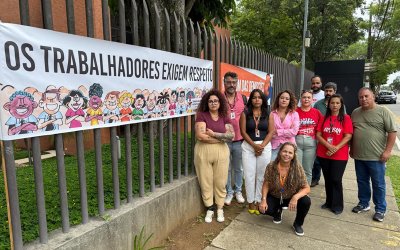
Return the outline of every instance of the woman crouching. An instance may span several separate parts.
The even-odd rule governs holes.
[[[305,234],[302,228],[305,218],[309,210],[311,204],[311,200],[307,195],[310,191],[310,189],[303,168],[296,159],[296,145],[290,142],[285,142],[280,148],[278,152],[277,158],[268,165],[265,173],[262,191],[262,200],[259,206],[259,209],[261,213],[269,215],[273,217],[273,222],[277,224],[281,223],[282,219],[282,207],[288,207],[290,211],[296,211],[296,217],[293,226],[296,235],[301,236]]]

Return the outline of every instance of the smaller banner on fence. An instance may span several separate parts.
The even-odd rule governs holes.
[[[151,120],[163,119],[193,114],[196,110],[201,98],[213,85],[212,81],[213,75],[212,61],[204,60],[153,49],[95,39],[25,26],[0,22],[0,140],[9,140],[89,129],[115,126]]]
[[[219,84],[219,88],[224,92],[224,77],[225,73],[230,72],[234,72],[238,75],[238,79],[237,90],[248,97],[253,89],[261,89],[266,95],[268,99],[268,105],[270,105],[270,100],[272,100],[273,86],[273,74],[268,73],[252,69],[246,68],[241,67],[225,63],[221,63],[220,79]]]

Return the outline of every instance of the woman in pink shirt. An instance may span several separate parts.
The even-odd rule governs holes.
[[[271,161],[273,161],[276,157],[281,145],[286,142],[291,142],[295,144],[295,137],[298,133],[300,122],[298,113],[295,111],[296,107],[296,99],[293,93],[289,90],[284,90],[278,94],[274,102],[272,109],[270,121],[272,121],[275,131],[271,141],[272,147],[272,154]]]
[[[318,125],[323,119],[323,117],[320,111],[312,107],[313,99],[313,90],[303,90],[301,97],[301,107],[298,107],[296,111],[299,115],[300,121],[300,125],[298,133],[296,136],[296,143],[298,148],[297,153],[297,157],[300,163],[304,169],[307,179],[308,184],[311,185],[312,174],[312,170],[314,162],[316,155],[316,148],[317,144],[316,139],[316,132]]]

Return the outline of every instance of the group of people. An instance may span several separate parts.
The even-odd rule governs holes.
[[[266,96],[262,90],[254,88],[248,99],[236,90],[237,84],[237,73],[227,72],[224,76],[224,92],[212,89],[204,95],[198,107],[195,128],[197,141],[195,146],[194,161],[204,203],[207,208],[205,222],[211,223],[216,211],[218,223],[224,221],[223,205],[230,205],[234,196],[239,204],[246,202],[241,191],[244,177],[248,212],[252,214],[266,214],[272,216],[274,223],[281,223],[283,208],[296,212],[296,217],[292,227],[298,236],[305,235],[302,226],[311,204],[311,200],[308,195],[311,186],[318,185],[321,169],[325,180],[326,202],[320,206],[338,215],[344,210],[342,179],[347,163],[349,155],[355,159],[359,203],[351,210],[356,213],[368,211],[371,197],[370,181],[372,181],[373,201],[375,205],[374,221],[383,221],[386,212],[385,191],[385,164],[390,156],[396,137],[396,128],[393,116],[386,108],[375,104],[373,92],[368,88],[360,88],[358,96],[360,107],[354,110],[351,116],[347,114],[342,96],[336,93],[338,85],[329,81],[322,90],[321,76],[314,76],[311,80],[311,90],[305,90],[301,92],[299,103],[291,90],[282,91],[276,97],[269,113]]]

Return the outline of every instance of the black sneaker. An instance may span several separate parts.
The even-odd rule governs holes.
[[[330,205],[329,207],[325,202],[322,206],[321,204],[321,209],[330,209]]]
[[[385,215],[385,213],[377,212],[376,212],[373,217],[373,219],[374,221],[383,222]]]
[[[301,236],[305,235],[304,234],[304,231],[301,226],[300,226],[295,223],[294,222],[293,227],[294,231],[296,235]]]
[[[278,224],[280,224],[282,221],[282,210],[280,210],[274,215],[273,219],[273,223]]]
[[[365,206],[359,204],[353,208],[352,211],[353,213],[357,213],[366,212],[370,210],[370,207],[368,206],[365,207]]]
[[[319,181],[317,180],[312,180],[310,187],[314,187],[318,185],[319,185]]]

